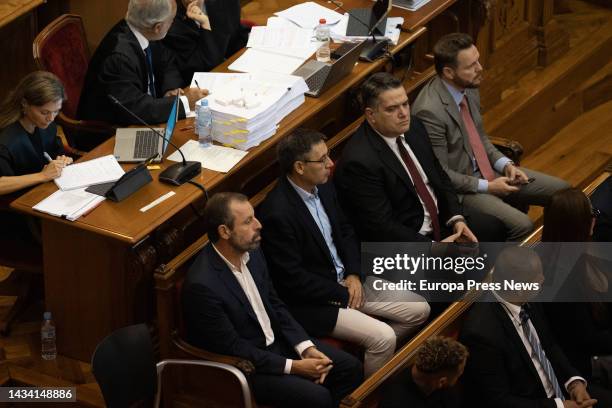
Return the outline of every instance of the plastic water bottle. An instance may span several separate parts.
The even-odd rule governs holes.
[[[322,44],[316,53],[316,57],[317,61],[324,62],[330,62],[330,31],[329,27],[326,23],[326,20],[323,18],[319,20],[319,24],[316,28],[315,35],[317,41],[322,42]]]
[[[196,128],[198,135],[199,142],[202,147],[211,147],[213,139],[212,128],[212,113],[206,99],[203,99],[197,111]]]
[[[57,355],[56,342],[56,331],[54,323],[52,320],[51,312],[45,312],[43,317],[43,321],[41,329],[41,345],[42,351],[41,355],[44,360],[52,360],[56,359]]]

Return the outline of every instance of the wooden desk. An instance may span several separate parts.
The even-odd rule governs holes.
[[[180,242],[180,224],[186,217],[195,217],[189,209],[191,203],[202,204],[202,192],[191,184],[175,187],[157,182],[157,171],[152,171],[154,181],[121,203],[105,202],[89,215],[72,222],[34,212],[31,207],[57,189],[52,182],[38,186],[12,203],[14,209],[41,218],[42,229],[46,303],[47,309],[53,313],[57,326],[57,345],[60,354],[88,362],[97,343],[114,329],[138,322],[149,322],[153,317],[153,290],[152,273],[155,267],[177,253],[191,242]],[[351,75],[336,84],[319,98],[306,98],[306,102],[282,121],[276,135],[253,149],[230,173],[223,174],[206,169],[194,180],[204,185],[212,193],[219,191],[240,190],[244,181],[276,161],[274,147],[278,141],[294,129],[305,124],[316,129],[322,117],[334,115],[337,100],[359,84],[371,73],[382,68],[383,61],[371,63],[359,63]],[[432,0],[429,5],[416,14],[394,9],[392,15],[404,15],[409,32],[401,34],[399,43],[391,52],[397,52],[409,44],[425,31],[423,25],[455,0]],[[114,145],[114,139],[110,139],[85,156],[83,161],[111,153]],[[171,190],[177,194],[143,214],[139,209]],[[179,146],[195,136],[192,129],[175,133],[174,140]],[[368,0],[355,0],[344,3],[349,7],[365,7],[371,4]],[[179,122],[177,130],[193,124],[192,118]],[[216,70],[223,71],[237,57],[234,57]],[[334,119],[340,123],[351,119],[343,116]],[[161,165],[162,169],[173,163],[165,160]],[[172,233],[163,235],[165,229],[171,229]],[[352,112],[355,118],[360,112]]]

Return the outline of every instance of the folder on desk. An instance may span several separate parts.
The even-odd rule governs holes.
[[[58,190],[43,200],[36,204],[33,208],[34,210],[72,221],[77,219],[90,210],[94,208],[106,199],[105,198],[85,191],[85,187],[68,191]]]

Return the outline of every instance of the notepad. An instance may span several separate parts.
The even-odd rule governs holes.
[[[101,196],[91,193],[85,191],[85,187],[68,191],[58,190],[34,206],[34,210],[72,221],[77,219],[88,211],[94,208],[106,199]]]
[[[125,173],[113,155],[109,155],[79,163],[73,164],[63,168],[61,176],[54,180],[57,186],[62,190],[70,190],[116,181]]]

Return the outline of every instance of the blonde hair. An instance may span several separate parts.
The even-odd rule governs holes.
[[[23,78],[12,92],[10,92],[0,106],[0,130],[15,122],[21,118],[23,114],[23,103],[34,106],[41,106],[47,103],[66,99],[63,85],[57,76],[47,71],[36,71],[29,74]]]

